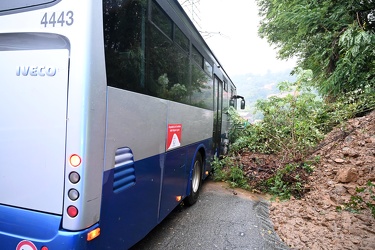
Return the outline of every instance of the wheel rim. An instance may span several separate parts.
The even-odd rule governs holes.
[[[194,193],[198,191],[199,187],[200,179],[200,166],[199,161],[196,161],[194,165],[194,167],[192,179],[192,190]]]

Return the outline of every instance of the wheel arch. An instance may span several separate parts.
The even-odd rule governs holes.
[[[190,195],[191,187],[191,181],[193,172],[194,164],[196,158],[199,153],[202,159],[202,167],[200,175],[201,177],[201,182],[205,177],[205,175],[204,175],[206,168],[206,159],[207,155],[206,154],[206,147],[202,144],[201,144],[196,148],[189,166],[189,173],[188,184],[186,190],[186,196]]]

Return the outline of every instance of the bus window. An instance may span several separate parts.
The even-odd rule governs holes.
[[[145,47],[144,43],[145,37],[145,32],[143,26],[146,19],[146,1],[131,0],[113,4],[109,3],[104,6],[104,36],[107,74],[107,82],[109,86],[141,93],[145,93],[144,72],[144,67]]]
[[[171,39],[172,39],[172,31],[173,23],[170,18],[166,15],[154,1],[152,1],[151,15],[151,19],[154,24],[168,37]]]
[[[161,98],[184,103],[188,103],[188,92],[189,86],[188,82],[189,78],[189,62],[187,53],[182,50],[154,26],[150,24],[150,31],[148,39],[149,45],[147,60],[147,86],[150,94]]]
[[[191,67],[192,67],[192,77],[191,88],[192,92],[191,99],[191,104],[195,106],[211,110],[213,110],[213,101],[212,103],[213,95],[213,82],[211,78],[207,76],[207,74],[200,68],[194,63],[193,63]]]
[[[196,48],[195,46],[192,46],[192,57],[195,62],[200,68],[203,68],[203,63],[204,59],[202,55],[200,53]]]
[[[174,38],[176,42],[181,48],[187,52],[189,52],[189,40],[186,36],[176,24],[175,27],[175,34]]]

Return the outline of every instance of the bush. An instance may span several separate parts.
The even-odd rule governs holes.
[[[311,75],[311,71],[301,71],[296,83],[285,82],[278,84],[282,95],[270,97],[268,100],[258,100],[256,106],[257,110],[263,113],[264,119],[260,122],[246,127],[241,131],[235,131],[231,132],[235,141],[231,146],[232,152],[239,152],[245,149],[250,151],[271,154],[282,154],[290,158],[301,158],[306,154],[309,149],[315,145],[322,139],[324,134],[319,129],[318,118],[321,118],[320,114],[323,113],[324,107],[322,99],[317,96],[314,91],[308,88],[305,83]],[[234,118],[234,124],[239,119]]]
[[[278,170],[275,175],[267,180],[261,184],[262,191],[269,193],[282,199],[289,199],[292,195],[296,198],[301,198],[308,190],[305,186],[307,182],[307,177],[312,171],[312,165],[305,163],[298,164],[294,163],[295,164],[288,164],[284,167]]]
[[[215,181],[223,181],[228,182],[231,187],[237,187],[241,188],[248,189],[250,188],[247,182],[247,178],[246,178],[242,169],[242,166],[239,166],[236,162],[233,157],[226,156],[219,160],[216,156],[212,163],[213,171],[213,177]]]

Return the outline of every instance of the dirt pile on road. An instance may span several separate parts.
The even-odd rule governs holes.
[[[293,249],[375,249],[375,221],[367,205],[356,200],[358,205],[354,206],[354,202],[351,197],[360,197],[375,207],[375,203],[368,191],[375,189],[366,185],[369,181],[375,184],[375,111],[366,116],[353,119],[347,122],[344,127],[340,126],[332,131],[321,144],[318,150],[314,153],[313,157],[319,157],[320,161],[308,179],[307,184],[310,191],[300,200],[294,198],[285,202],[272,202],[270,209],[270,216],[276,231],[282,240]],[[356,193],[358,188],[365,187],[367,191]],[[360,206],[367,209],[359,210]]]

